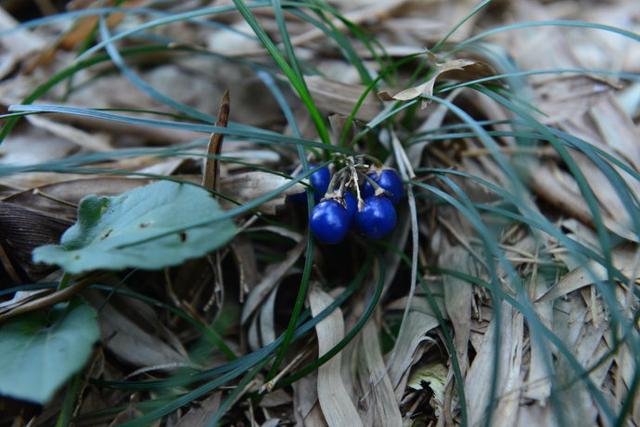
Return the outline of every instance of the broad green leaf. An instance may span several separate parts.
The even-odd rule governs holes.
[[[32,313],[10,321],[0,327],[0,394],[14,398],[44,404],[51,398],[56,390],[71,376],[82,368],[90,355],[94,342],[100,337],[95,310],[86,304],[59,304],[49,312]]]
[[[47,245],[35,249],[33,253],[34,262],[57,264],[70,274],[99,269],[116,270],[126,268],[156,269],[179,264],[188,259],[202,256],[228,242],[236,233],[236,227],[231,219],[221,220],[207,226],[197,227],[181,232],[154,239],[149,238],[181,227],[215,218],[223,213],[215,199],[205,190],[197,186],[166,181],[160,181],[113,197],[97,196],[87,196],[80,203],[77,222],[63,234],[60,245]]]

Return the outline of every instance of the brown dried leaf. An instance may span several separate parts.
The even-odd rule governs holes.
[[[420,96],[432,96],[435,83],[440,79],[448,79],[464,81],[467,80],[474,80],[479,78],[491,76],[496,74],[492,67],[486,63],[474,60],[462,59],[456,59],[442,63],[438,63],[433,66],[435,69],[429,80],[417,86],[408,88],[391,95],[388,91],[382,91],[378,93],[379,98],[385,101],[397,100],[400,101],[407,101],[412,100]]]
[[[17,205],[12,203],[0,202],[0,245],[7,256],[7,260],[17,272],[25,274],[26,278],[35,279],[39,278],[53,269],[48,266],[36,265],[32,263],[31,253],[34,248],[46,244],[56,244],[64,230],[70,226],[71,222],[48,215],[44,213]]]

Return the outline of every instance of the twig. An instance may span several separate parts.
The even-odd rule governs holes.
[[[224,135],[220,133],[212,133],[210,137],[207,152],[208,155],[205,162],[205,167],[202,185],[209,190],[217,190],[220,171],[219,161],[217,157],[221,151]],[[227,127],[230,109],[230,103],[229,90],[225,90],[220,106],[216,126],[221,127]]]
[[[68,300],[78,293],[93,282],[90,277],[86,277],[70,286],[33,301],[28,302],[0,315],[0,323],[16,316],[33,311],[51,306],[60,302]]]

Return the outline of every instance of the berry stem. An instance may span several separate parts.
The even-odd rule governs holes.
[[[360,188],[358,184],[358,174],[357,170],[355,166],[351,166],[350,168],[351,174],[351,180],[353,181],[353,185],[356,191],[357,203],[358,207],[358,211],[362,211],[364,207],[364,202],[361,195]]]
[[[388,192],[384,189],[374,180],[366,174],[362,173],[360,174],[371,184],[374,189],[374,194],[375,196],[379,196],[387,194]]]

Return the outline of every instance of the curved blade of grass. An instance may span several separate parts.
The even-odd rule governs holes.
[[[434,89],[434,93],[443,93],[451,91],[455,89],[498,80],[513,77],[523,77],[536,75],[557,74],[598,75],[609,76],[616,77],[623,80],[636,81],[640,81],[640,75],[636,73],[625,72],[621,71],[613,71],[604,69],[584,68],[568,68],[557,68],[545,70],[533,70],[502,73],[490,76],[447,85]]]
[[[482,39],[501,32],[539,27],[564,27],[600,30],[623,36],[637,42],[640,42],[640,35],[632,32],[608,25],[581,21],[563,20],[544,20],[542,21],[530,21],[501,26],[480,33],[467,39],[453,47],[448,53],[450,55]]]
[[[287,62],[279,50],[258,22],[243,0],[233,0],[236,7],[246,21],[251,27],[270,55],[286,76],[291,84],[294,88],[304,104],[312,118],[321,141],[327,145],[331,145],[330,137],[326,125],[322,116],[313,101],[306,87],[303,79],[298,78],[295,72]]]
[[[50,79],[41,84],[22,101],[22,105],[30,104],[37,100],[58,84],[65,80],[72,78],[77,72],[84,69],[103,62],[109,61],[110,57],[106,54],[100,54],[79,62],[77,62],[53,75]],[[119,52],[124,57],[150,53],[165,52],[188,52],[200,55],[209,56],[217,58],[221,57],[220,55],[210,52],[182,46],[146,46],[126,48]],[[8,135],[18,121],[19,117],[10,117],[5,123],[0,132],[0,142]],[[259,66],[236,59],[228,59],[226,60],[251,66],[255,68],[259,68]],[[103,109],[107,111],[110,109]],[[3,118],[8,116],[4,115]]]
[[[440,49],[456,31],[470,19],[481,11],[484,7],[488,5],[492,0],[484,0],[477,5],[462,19],[456,24],[435,44],[431,50],[435,53],[439,51]]]
[[[131,83],[148,96],[184,114],[189,117],[211,124],[215,123],[216,119],[208,115],[179,102],[174,99],[159,92],[151,85],[146,82],[128,67],[114,43],[106,42],[105,49],[112,62]],[[109,40],[111,37],[104,15],[99,17],[99,31],[102,40]]]
[[[133,125],[151,126],[192,131],[205,134],[216,133],[221,133],[226,135],[249,138],[255,142],[276,143],[291,145],[302,145],[319,148],[323,150],[339,152],[352,155],[353,151],[347,148],[300,139],[253,127],[239,125],[235,123],[229,123],[228,127],[217,127],[212,125],[189,123],[142,118],[120,115],[98,110],[56,105],[42,105],[13,105],[9,106],[10,111],[30,113],[58,113],[75,115],[103,120],[120,122]]]

